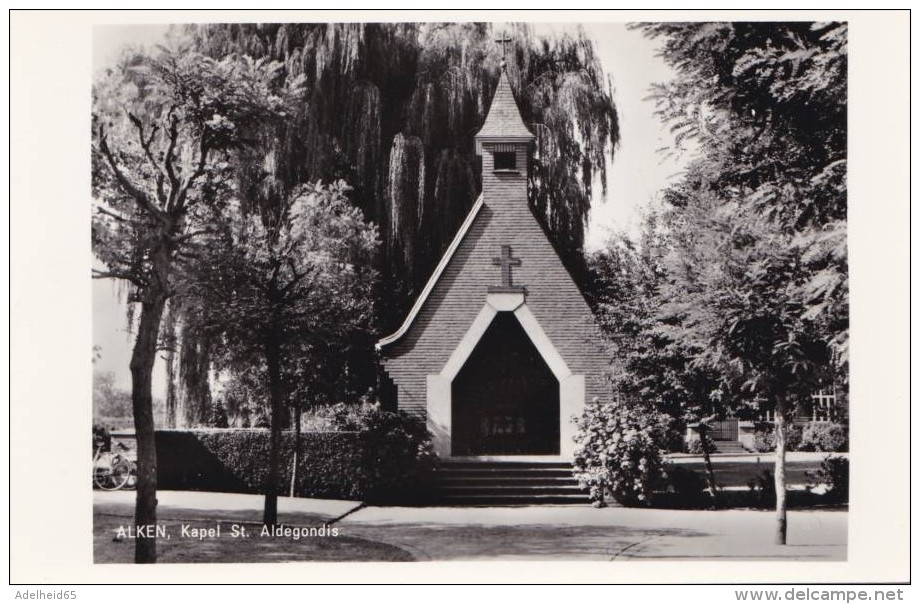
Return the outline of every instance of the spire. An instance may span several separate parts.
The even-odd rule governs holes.
[[[500,77],[487,117],[480,131],[476,134],[477,152],[481,154],[481,143],[485,142],[510,143],[532,141],[534,137],[525,125],[522,119],[509,82],[506,71],[503,67]]]
[[[503,31],[500,38],[496,39],[495,42],[502,44],[502,55],[501,68],[504,73],[504,69],[505,71],[507,58],[506,51],[506,44],[511,42],[513,40],[507,36],[505,32]]]

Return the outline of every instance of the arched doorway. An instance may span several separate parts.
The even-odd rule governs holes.
[[[452,456],[493,455],[558,455],[560,448],[559,382],[512,312],[499,312],[495,317],[452,383],[451,428]]]

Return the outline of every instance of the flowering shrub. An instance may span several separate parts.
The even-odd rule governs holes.
[[[666,426],[665,418],[655,412],[621,403],[609,404],[595,403],[586,406],[583,416],[576,420],[577,430],[574,468],[576,477],[584,488],[588,488],[592,499],[601,503],[608,492],[617,502],[625,506],[649,506],[653,489],[662,479],[662,462],[660,448]]]
[[[684,447],[684,452],[695,455],[702,455],[704,452],[704,448],[702,439],[695,439],[686,443]],[[706,441],[706,447],[711,455],[716,449],[711,439],[707,438]]]
[[[802,434],[802,441],[798,450],[804,451],[837,452],[846,451],[848,447],[848,435],[845,427],[837,423],[831,422],[809,422],[804,428]]]
[[[772,424],[763,424],[755,433],[755,440],[754,447],[757,452],[775,452],[775,445],[774,430]],[[800,450],[803,434],[802,428],[787,421],[786,426],[786,451],[795,451]]]
[[[374,403],[362,401],[357,403],[348,404],[344,403],[325,404],[310,406],[301,413],[301,429],[305,432],[320,432],[359,431],[362,421],[362,417],[373,411]]]

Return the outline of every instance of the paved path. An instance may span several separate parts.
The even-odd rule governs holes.
[[[710,456],[713,463],[717,464],[725,462],[755,462],[758,458],[761,463],[773,465],[775,461],[775,454],[771,452],[756,453],[751,452],[742,454],[728,454],[714,453]],[[845,452],[840,453],[810,452],[793,451],[787,452],[785,458],[787,462],[812,462],[819,465],[828,456],[849,458],[849,454]],[[704,456],[697,454],[671,453],[664,456],[666,460],[675,463],[704,463]]]
[[[628,560],[632,559],[845,560],[847,549],[847,512],[826,510],[798,511],[789,512],[789,545],[773,546],[774,513],[749,510],[699,511],[610,508],[599,509],[583,506],[463,507],[361,507],[358,502],[279,498],[279,518],[284,524],[309,526],[334,522],[343,536],[392,545],[408,552],[417,560],[548,559]],[[162,491],[158,495],[161,518],[221,518],[253,522],[260,520],[263,498],[255,495]],[[130,516],[133,510],[134,492],[95,492],[96,512]]]
[[[386,542],[411,552],[419,559],[515,559],[526,558],[614,560],[637,559],[756,559],[846,560],[847,513],[843,511],[794,511],[789,513],[788,546],[773,546],[774,516],[772,512],[741,510],[705,511],[659,510],[612,508],[598,509],[582,506],[532,506],[484,508],[362,508],[338,523],[344,534]]]

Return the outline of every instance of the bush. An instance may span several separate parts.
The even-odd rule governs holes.
[[[664,432],[664,438],[661,444],[663,450],[669,452],[685,452],[686,446],[685,438],[686,426],[685,422],[679,420],[667,414],[666,425]]]
[[[229,428],[229,423],[228,416],[224,405],[219,401],[214,401],[211,405],[207,422],[208,427],[221,428]]]
[[[699,472],[672,463],[665,466],[664,477],[667,481],[666,493],[673,494],[674,499],[682,506],[691,507],[697,507],[701,505],[703,500],[711,501],[709,495],[704,493],[706,487],[705,480]]]
[[[694,455],[702,455],[704,452],[704,448],[702,439],[695,439],[686,443],[684,447],[685,452]],[[716,450],[715,446],[711,439],[707,438],[706,440],[708,451],[711,455]]]
[[[826,490],[825,499],[834,502],[847,502],[849,491],[849,459],[839,456],[828,456],[822,462],[820,469],[814,473],[808,473],[811,480],[810,488],[814,488],[823,486]]]
[[[302,433],[295,488],[296,496],[338,499],[353,499],[375,502],[413,503],[423,499],[433,461],[427,432],[422,421],[413,416],[377,411],[367,413],[359,430],[348,432]],[[268,473],[269,431],[257,429],[158,431],[156,435],[159,487],[165,489],[175,489],[255,493],[264,493]],[[281,448],[281,491],[286,493],[290,485],[294,445],[294,433],[283,432]]]
[[[312,406],[304,410],[301,416],[302,431],[309,432],[348,431],[358,431],[362,421],[361,417],[371,412],[377,406],[371,403],[350,404],[338,403],[336,404],[323,404]]]
[[[754,442],[755,451],[764,453],[775,452],[775,446],[774,429],[772,424],[762,424],[760,428],[755,431]],[[802,428],[796,425],[787,422],[786,427],[786,451],[795,451],[799,450],[802,442]]]
[[[830,422],[809,422],[804,428],[802,434],[802,441],[799,450],[806,451],[831,452],[842,452],[848,450],[848,436],[846,428],[838,423]]]
[[[595,403],[587,405],[581,418],[577,419],[576,447],[574,467],[576,476],[583,487],[588,487],[593,500],[601,502],[607,492],[617,501],[624,506],[649,506],[652,492],[662,479],[662,464],[660,448],[666,423],[665,418],[648,410],[620,403],[608,404]]]
[[[758,508],[771,508],[776,506],[776,488],[774,475],[772,471],[768,470],[763,470],[759,475],[747,483],[749,491],[749,505]]]
[[[428,487],[435,460],[426,423],[423,418],[402,412],[396,413],[385,411],[374,405],[362,405],[353,413],[334,413],[334,425],[342,429],[356,430],[361,436],[366,487],[365,499],[393,502],[410,500],[414,495]]]

